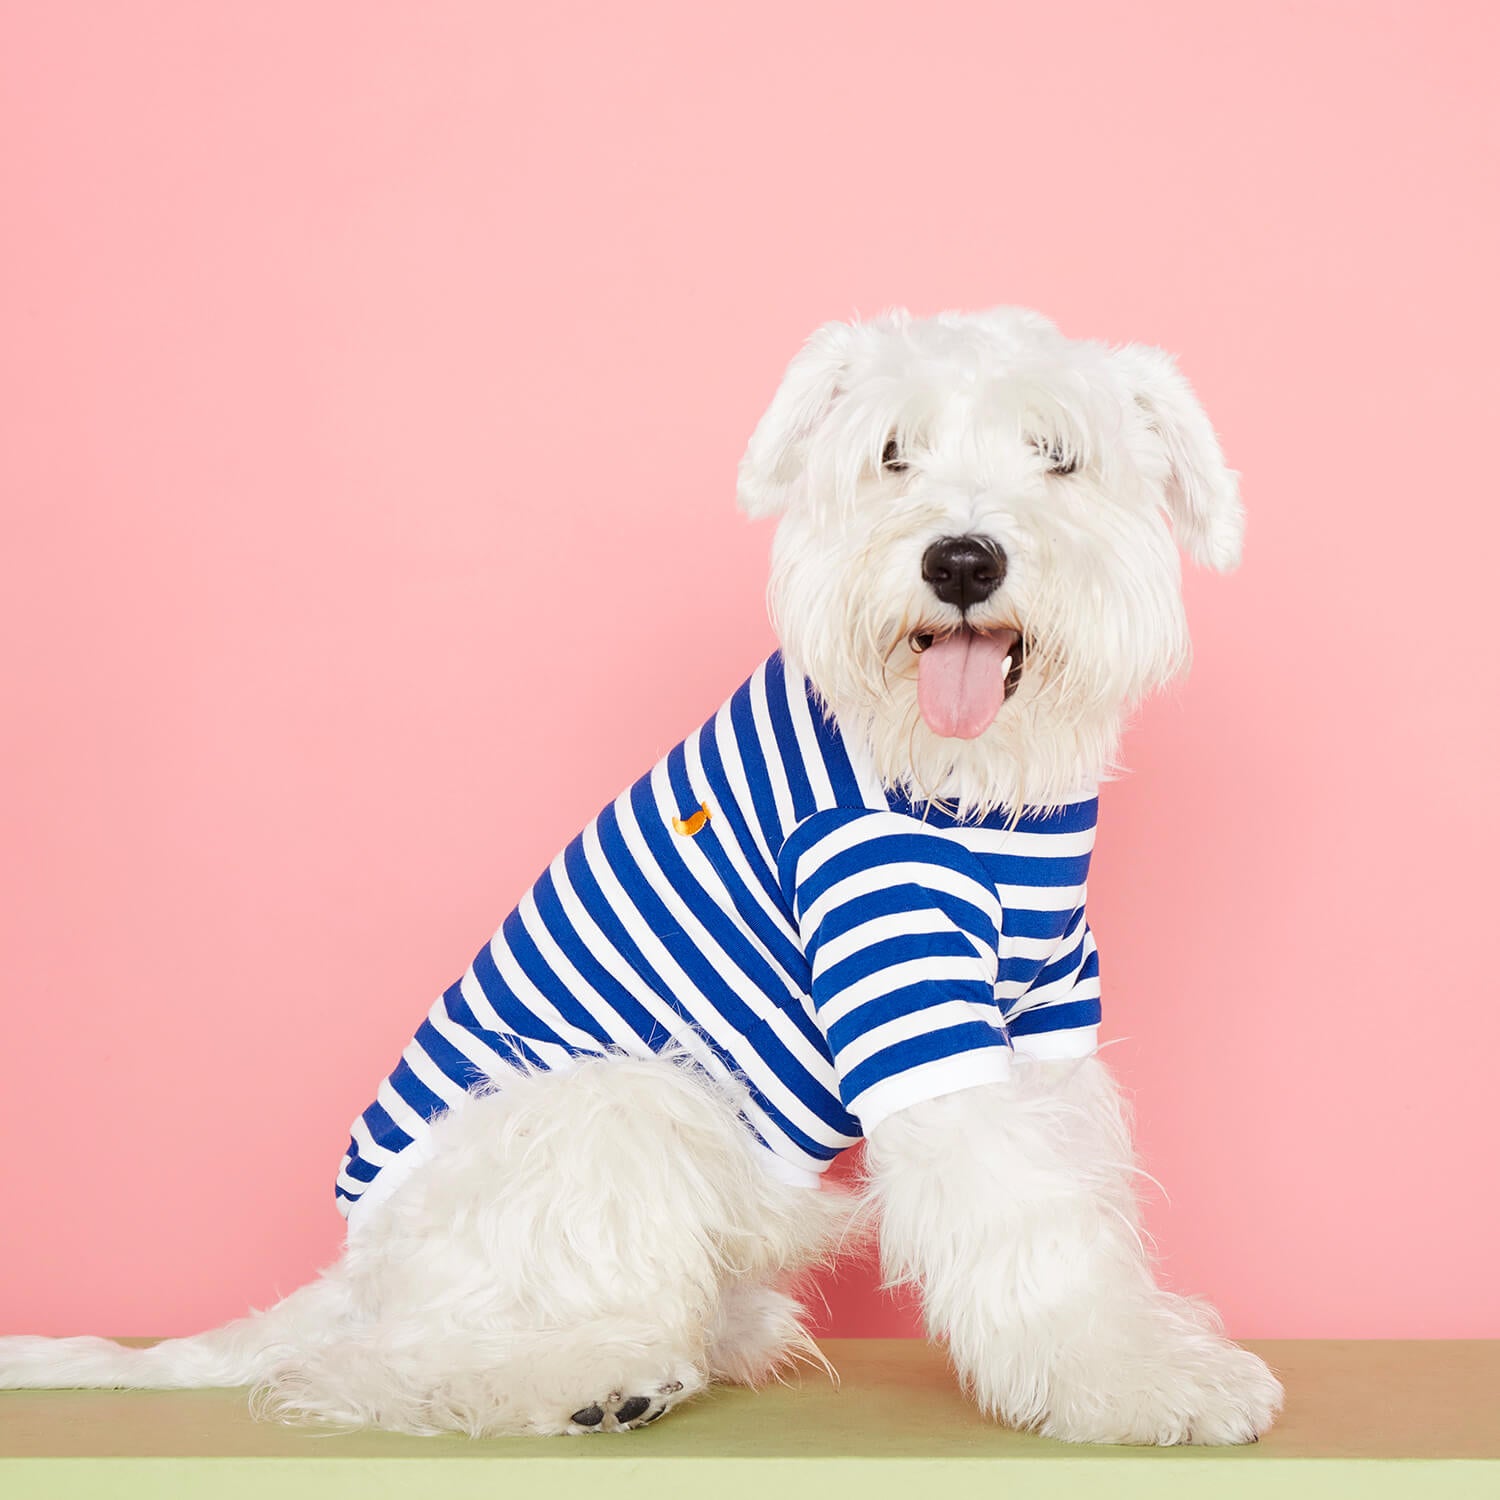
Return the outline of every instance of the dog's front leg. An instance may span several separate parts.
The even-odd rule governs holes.
[[[1018,1057],[1011,1080],[974,1087],[902,1110],[875,1127],[866,1162],[881,1218],[882,1261],[889,1280],[919,1286],[930,1333],[947,1343],[961,1377],[983,1409],[1008,1423],[1071,1441],[1224,1444],[1251,1441],[1269,1426],[1281,1403],[1281,1386],[1259,1358],[1222,1338],[1212,1309],[1156,1287],[1138,1230],[1129,1132],[1114,1082],[1098,1059],[1044,1064]]]

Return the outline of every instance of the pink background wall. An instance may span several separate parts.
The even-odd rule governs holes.
[[[1476,4],[526,6],[11,0],[0,14],[3,743],[0,1330],[182,1332],[271,1301],[337,1252],[331,1178],[349,1124],[425,1010],[566,836],[719,700],[771,643],[761,601],[769,534],[732,511],[734,463],[787,358],[812,325],[859,309],[1034,304],[1075,334],[1157,342],[1179,353],[1243,474],[1252,530],[1242,573],[1189,581],[1199,660],[1189,684],[1147,710],[1129,745],[1134,778],[1108,789],[1092,909],[1105,956],[1110,1057],[1138,1097],[1145,1161],[1173,1195],[1149,1210],[1170,1280],[1215,1297],[1240,1335],[1500,1335],[1494,1076],[1499,1039],[1489,866],[1497,844],[1494,479],[1497,131],[1494,9]],[[908,1332],[913,1322],[854,1267],[827,1288],[834,1331]]]

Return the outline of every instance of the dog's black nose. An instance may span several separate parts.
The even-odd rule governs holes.
[[[923,578],[941,601],[966,609],[987,599],[1003,582],[1007,568],[1006,554],[998,544],[988,539],[972,536],[941,538],[923,553],[921,568]]]

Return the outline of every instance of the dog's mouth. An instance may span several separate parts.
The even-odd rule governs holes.
[[[916,629],[908,638],[909,647],[918,655],[918,706],[923,720],[932,732],[944,737],[974,739],[991,725],[1004,702],[1018,688],[1024,669],[1025,645],[1021,632],[1007,627],[981,631],[964,626],[944,634]]]

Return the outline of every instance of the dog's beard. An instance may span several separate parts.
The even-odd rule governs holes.
[[[1044,666],[1033,658],[1015,691],[1002,703],[988,727],[971,739],[936,732],[923,717],[918,662],[908,651],[906,661],[892,660],[885,669],[885,691],[877,696],[848,697],[841,702],[821,688],[828,675],[788,655],[811,681],[848,742],[867,756],[881,782],[920,804],[934,803],[962,816],[982,817],[998,810],[1047,809],[1071,800],[1114,768],[1122,714],[1069,714],[1058,711],[1056,689]]]
[[[1114,771],[1123,719],[1132,703],[1179,667],[1186,647],[1170,576],[1154,591],[1141,586],[1102,612],[1083,613],[1082,602],[1112,597],[1074,569],[1050,587],[1033,584],[968,614],[937,604],[924,589],[907,589],[899,608],[882,607],[912,568],[900,559],[887,562],[890,578],[882,580],[878,558],[867,552],[831,587],[817,549],[791,545],[776,560],[769,597],[788,664],[806,676],[856,754],[862,752],[882,782],[919,803],[936,802],[961,815],[983,816],[997,810],[1046,809],[1066,803]],[[923,685],[935,652],[939,672]]]
[[[788,618],[784,595],[773,589],[784,653],[790,667],[806,676],[853,751],[869,763],[882,783],[920,804],[935,803],[964,816],[984,816],[999,809],[1048,808],[1070,801],[1113,767],[1123,713],[1099,690],[1086,691],[1048,634],[989,624],[961,630],[980,639],[966,640],[950,621],[935,622],[916,611],[875,621],[856,609],[844,611],[844,633],[820,628],[819,617]],[[954,636],[955,663],[938,659],[940,674],[955,680],[923,683],[928,661]],[[967,736],[950,732],[955,728],[974,730]]]

